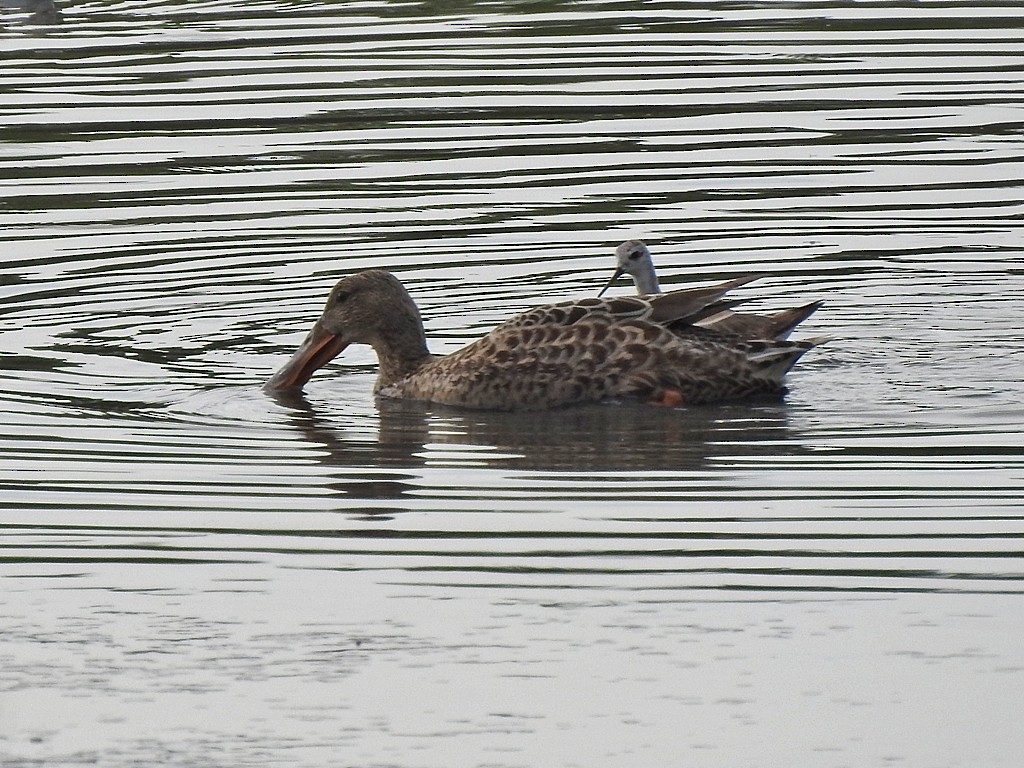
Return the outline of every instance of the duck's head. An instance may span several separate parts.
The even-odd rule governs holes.
[[[407,336],[412,337],[422,345],[423,329],[419,311],[404,287],[395,276],[386,271],[370,270],[341,279],[332,289],[323,312],[298,349],[284,366],[278,370],[264,386],[264,390],[275,391],[301,388],[317,369],[328,363],[351,344],[362,343],[374,346],[380,356],[383,348]]]
[[[653,273],[653,264],[649,250],[645,243],[639,240],[627,240],[619,245],[615,250],[616,262],[616,268],[612,276],[599,293],[599,297],[617,280],[624,274],[629,274],[640,287]],[[652,293],[658,291],[645,291]]]

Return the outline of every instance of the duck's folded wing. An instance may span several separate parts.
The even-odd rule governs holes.
[[[713,304],[720,301],[724,295],[733,289],[759,279],[761,275],[754,275],[735,279],[713,286],[680,290],[647,297],[653,312],[646,318],[661,325],[686,321],[695,316],[702,316],[703,310]]]
[[[771,315],[763,315],[733,312],[726,302],[718,302],[705,310],[705,316],[691,321],[698,326],[723,334],[746,339],[768,339],[785,340],[796,327],[822,306],[822,301],[815,301],[802,306],[781,311]],[[718,305],[722,305],[721,311],[713,311]]]
[[[509,319],[494,330],[503,331],[518,328],[545,326],[550,327],[575,325],[585,320],[602,317],[615,321],[644,320],[660,325],[694,322],[707,316],[710,308],[716,306],[728,291],[755,280],[761,276],[747,276],[713,286],[687,289],[656,295],[637,297],[619,297],[607,299],[590,298],[540,306]]]

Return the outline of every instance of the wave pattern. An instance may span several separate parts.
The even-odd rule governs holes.
[[[219,590],[286,592],[289,584],[346,575],[381,600],[508,599],[540,622],[544,606],[646,605],[616,619],[627,626],[656,603],[682,628],[693,601],[722,603],[850,600],[877,619],[875,600],[947,595],[955,626],[978,604],[1005,618],[1004,599],[1024,592],[1024,411],[1020,403],[1024,179],[1024,12],[1017,2],[572,3],[196,2],[87,0],[61,3],[63,24],[40,23],[26,3],[0,2],[0,560],[23,584],[83,584],[102,591],[126,578],[126,592],[188,594],[215,612]],[[357,347],[313,381],[304,400],[273,402],[258,387],[299,341],[337,276],[371,266],[397,272],[420,303],[435,352],[453,350],[514,312],[542,301],[595,293],[610,273],[612,247],[629,236],[650,242],[666,286],[756,272],[767,276],[745,292],[777,308],[821,297],[827,304],[806,327],[833,340],[799,363],[786,404],[681,411],[621,405],[526,416],[468,413],[372,400],[373,355]],[[417,649],[416,640],[377,616],[365,631],[392,648]],[[241,638],[287,666],[287,639]],[[31,625],[30,591],[14,591],[4,605]],[[510,765],[546,763],[517,741]],[[482,740],[504,738],[490,721],[466,727]],[[206,749],[203,735],[178,750],[185,762]],[[157,760],[140,742],[116,760]],[[679,764],[635,745],[646,766]],[[745,756],[718,744],[723,764],[744,764]],[[859,752],[855,764],[896,758]],[[318,764],[315,749],[289,764]],[[293,628],[311,641],[307,615]]]

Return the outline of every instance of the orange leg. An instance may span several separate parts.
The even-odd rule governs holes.
[[[678,389],[665,389],[660,398],[651,400],[650,403],[656,405],[670,407],[676,407],[681,406],[684,402],[684,396]]]

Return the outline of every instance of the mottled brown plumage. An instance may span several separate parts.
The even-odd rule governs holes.
[[[332,291],[323,314],[292,359],[267,382],[267,390],[300,389],[318,369],[352,343],[370,344],[378,355],[380,370],[375,390],[380,396],[421,400],[475,409],[536,410],[613,398],[633,397],[670,404],[711,402],[781,394],[784,373],[815,343],[766,340],[748,341],[707,331],[686,336],[669,329],[704,315],[730,289],[755,278],[743,278],[709,288],[683,290],[652,297],[580,300],[539,307],[509,319],[484,337],[451,354],[437,357],[428,352],[419,312],[406,290],[391,273],[373,270],[343,278]]]

